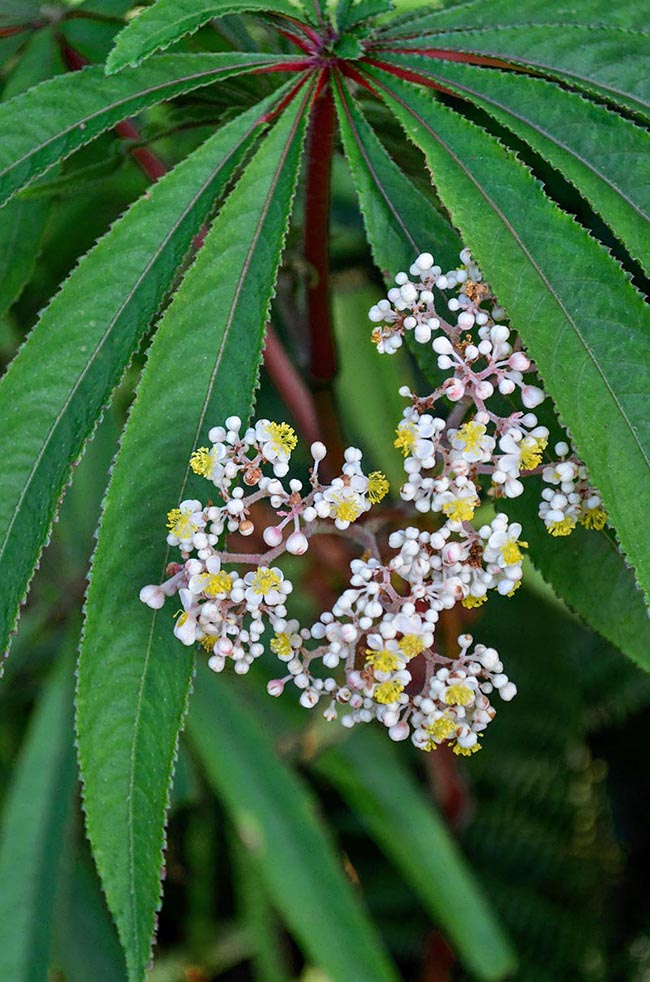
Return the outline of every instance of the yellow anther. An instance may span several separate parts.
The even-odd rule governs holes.
[[[382,704],[389,704],[396,701],[401,693],[404,689],[404,685],[398,681],[391,681],[383,683],[376,688],[374,695],[375,701]]]
[[[167,520],[167,527],[171,533],[179,538],[187,537],[192,535],[197,530],[198,526],[192,521],[190,516],[184,513],[178,508],[168,511]]]
[[[400,451],[404,457],[408,456],[414,446],[416,435],[413,425],[408,423],[401,423],[396,430],[396,437],[394,441],[394,447]]]
[[[266,567],[261,567],[255,573],[251,583],[251,587],[256,594],[261,595],[265,594],[270,591],[278,588],[282,581],[278,573],[271,569]]]
[[[549,534],[555,537],[566,536],[570,535],[577,525],[574,519],[570,517],[566,517],[560,521],[552,522],[547,526]]]
[[[410,659],[414,657],[425,650],[426,645],[421,636],[414,634],[407,634],[398,642],[400,650]]]
[[[285,422],[280,423],[270,422],[267,427],[267,431],[269,439],[276,453],[291,453],[297,444],[297,437],[293,428]]]
[[[232,576],[224,571],[220,571],[215,574],[205,574],[205,584],[202,591],[208,596],[215,597],[220,594],[226,594],[232,589]]]
[[[607,522],[607,514],[602,508],[596,507],[583,512],[579,519],[580,523],[588,529],[602,530]]]
[[[399,657],[396,653],[386,649],[380,650],[366,649],[366,663],[381,672],[388,672],[393,671],[399,667]]]
[[[212,471],[213,464],[210,450],[204,446],[194,451],[191,455],[189,463],[192,471],[198,475],[209,478]]]
[[[292,655],[293,650],[290,637],[287,633],[283,632],[275,635],[271,640],[270,645],[271,652],[283,657],[288,657]]]
[[[443,504],[442,510],[451,520],[460,522],[472,520],[477,502],[476,499],[458,498]]]
[[[472,702],[474,694],[468,686],[461,683],[451,684],[445,695],[445,702],[449,705],[456,705],[465,706]]]
[[[487,599],[487,595],[485,594],[481,596],[474,596],[470,594],[463,599],[461,603],[464,607],[468,609],[477,608],[481,606]]]
[[[453,751],[456,755],[469,756],[477,752],[481,749],[481,745],[479,743],[475,743],[472,747],[463,747],[458,743],[456,743],[453,748]]]
[[[542,454],[547,445],[547,438],[542,438],[526,437],[521,442],[521,463],[524,470],[532,470],[542,463]]]
[[[385,497],[389,490],[390,485],[384,474],[379,471],[374,471],[368,475],[368,488],[367,490],[368,498],[372,504],[378,503]]]

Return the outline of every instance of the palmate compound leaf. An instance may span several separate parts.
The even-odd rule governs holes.
[[[0,832],[0,875],[3,879],[0,894],[0,977],[15,982],[34,982],[47,977],[49,940],[57,883],[57,870],[65,829],[71,813],[76,777],[72,727],[72,644],[46,683],[28,730],[4,804]]]
[[[475,980],[495,980],[510,976],[516,960],[513,952],[479,887],[443,820],[426,799],[418,785],[404,766],[395,747],[382,734],[360,726],[351,737],[338,746],[327,749],[311,761],[311,767],[331,784],[351,806],[384,852],[397,866],[411,888],[417,893],[437,924],[441,926],[454,951]]]
[[[306,127],[306,111],[313,92],[311,85],[286,109],[260,147],[221,210],[157,330],[107,494],[87,600],[87,616],[79,664],[77,700],[77,732],[88,833],[110,908],[116,921],[126,955],[130,982],[141,982],[148,960],[159,898],[165,818],[179,731],[184,718],[193,668],[193,656],[174,639],[172,610],[153,611],[138,601],[140,587],[161,580],[170,557],[165,538],[165,514],[193,491],[209,498],[209,487],[203,479],[190,478],[189,455],[206,438],[208,429],[234,412],[247,418],[257,382],[265,324],[290,213]]]
[[[0,384],[0,452],[3,493],[0,497],[0,561],[4,567],[3,588],[0,592],[0,652],[5,650],[41,549],[49,533],[60,495],[85,444],[152,318],[169,289],[169,285],[204,220],[263,124],[265,114],[280,96],[276,94],[228,124],[138,200],[83,259],[48,306]]]
[[[237,679],[215,677],[203,666],[199,672],[188,721],[190,737],[204,763],[208,778],[221,799],[274,904],[312,962],[332,982],[394,982],[396,975],[372,926],[346,878],[326,832],[316,814],[313,799],[294,773],[278,758],[266,734],[261,731],[256,716],[249,712],[237,690]]]
[[[650,135],[645,129],[573,92],[567,91],[542,79],[418,56],[388,55],[385,63],[400,65],[439,82],[484,109],[523,140],[568,178],[623,242],[632,256],[639,259],[646,272],[650,269],[650,236],[647,229],[650,216],[650,185],[646,177],[644,165],[650,155]]]
[[[568,427],[577,450],[588,465],[593,483],[599,488],[624,552],[646,597],[650,586],[650,527],[647,522],[650,431],[650,396],[646,382],[650,369],[648,310],[624,274],[607,252],[567,215],[559,211],[516,157],[475,125],[434,100],[433,96],[373,68],[366,71],[412,140],[423,150],[439,195],[531,353],[556,404],[561,422]]]
[[[466,31],[460,30],[423,37],[413,37],[381,41],[386,49],[424,53],[429,49],[439,51],[461,51],[503,60],[532,68],[539,73],[561,79],[585,91],[605,98],[615,106],[623,107],[648,119],[650,115],[650,77],[646,70],[649,45],[648,36],[641,33],[613,28],[592,28],[579,25],[529,25],[513,27],[489,28]]]
[[[239,74],[282,63],[286,58],[271,55],[240,53],[160,55],[140,69],[124,71],[116,78],[106,78],[102,66],[94,66],[46,81],[0,106],[0,204],[50,167],[126,117],[185,92]]]
[[[288,0],[159,0],[147,8],[120,32],[106,62],[106,70],[109,75],[129,66],[136,66],[155,52],[166,48],[185,35],[193,33],[212,19],[238,13],[254,13],[299,18],[304,15],[301,6]]]

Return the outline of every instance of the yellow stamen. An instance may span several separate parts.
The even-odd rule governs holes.
[[[602,530],[607,522],[607,514],[601,507],[595,507],[597,508],[588,509],[580,516],[579,520],[582,525],[588,529]]]
[[[204,446],[194,451],[191,455],[189,463],[192,471],[198,475],[209,478],[212,471],[213,464],[210,450]]]
[[[406,634],[398,643],[401,651],[410,659],[421,653],[426,647],[424,640],[419,635],[413,634]]]
[[[399,667],[399,657],[395,652],[385,649],[379,651],[372,649],[366,649],[366,663],[381,672],[388,672],[393,671]]]
[[[528,543],[522,542],[517,543],[517,542],[510,540],[503,545],[500,550],[504,560],[507,565],[513,565],[522,561],[523,557],[520,547],[526,548]]]
[[[384,474],[379,471],[374,471],[368,475],[368,488],[367,490],[368,498],[372,504],[379,503],[385,497],[389,490],[390,485]]]
[[[433,723],[425,728],[426,732],[430,734],[437,741],[447,740],[455,731],[455,724],[448,716],[442,716]]]
[[[400,451],[404,457],[408,456],[414,446],[416,435],[413,425],[409,423],[401,423],[396,430],[396,438],[394,441],[394,447]]]
[[[465,706],[473,701],[474,694],[468,686],[461,683],[456,683],[449,687],[445,695],[445,702],[449,705],[456,705]]]
[[[481,606],[487,599],[487,595],[485,594],[479,597],[470,594],[463,599],[461,603],[464,607],[468,609],[477,608]]]
[[[291,453],[297,444],[297,437],[293,428],[285,422],[280,423],[270,422],[267,427],[267,431],[268,437],[276,453]]]
[[[531,470],[542,464],[542,454],[547,445],[547,438],[542,438],[526,437],[521,442],[521,460],[522,468],[526,470]]]
[[[253,578],[251,585],[254,592],[259,595],[263,595],[272,590],[277,589],[282,582],[280,577],[276,572],[269,568],[265,567],[261,567],[256,572]]]
[[[463,449],[470,452],[474,452],[480,449],[480,445],[481,439],[486,435],[486,429],[485,425],[477,423],[474,421],[469,421],[462,425],[454,438],[454,443],[457,441],[461,443]]]
[[[454,521],[471,521],[473,517],[476,505],[478,503],[476,499],[457,498],[443,505],[442,512]]]
[[[512,588],[506,595],[508,597],[513,597],[514,595],[521,585],[522,580],[520,579],[515,581],[514,582]]]
[[[481,749],[481,745],[478,742],[471,747],[463,747],[458,743],[456,743],[453,748],[453,751],[455,755],[470,756],[477,752]]]
[[[288,657],[292,654],[293,650],[290,637],[287,633],[283,632],[279,634],[276,634],[270,643],[270,648],[273,653],[284,657]]]
[[[577,525],[574,519],[570,517],[567,517],[560,521],[553,522],[547,527],[549,534],[555,537],[570,535]]]
[[[201,646],[211,655],[214,651],[214,647],[217,640],[216,636],[209,635],[205,635],[200,642]]]
[[[342,521],[353,523],[360,514],[360,505],[353,500],[336,497],[335,517]]]
[[[178,508],[168,511],[167,520],[167,527],[171,533],[179,538],[187,537],[192,535],[197,530],[198,526],[191,520],[190,516],[185,514]]]
[[[224,571],[220,571],[215,574],[205,574],[206,580],[202,591],[208,596],[215,597],[220,594],[224,594],[229,593],[232,587],[232,576]]]
[[[396,701],[401,693],[404,689],[404,685],[400,682],[396,681],[384,682],[376,688],[374,695],[375,701],[382,704],[389,704]]]

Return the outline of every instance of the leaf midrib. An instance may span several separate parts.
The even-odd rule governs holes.
[[[446,152],[469,179],[515,240],[528,260],[533,269],[547,288],[550,295],[572,328],[605,386],[610,396],[631,434],[634,442],[637,446],[646,465],[650,470],[650,459],[617,396],[575,321],[564,305],[562,301],[510,222],[464,163],[445,142],[416,111],[411,109],[402,99],[387,86],[373,77],[374,81],[387,91],[409,114],[414,117]]]
[[[134,821],[133,809],[136,762],[136,747],[138,740],[145,684],[149,669],[155,628],[158,612],[154,610],[152,615],[148,641],[145,650],[142,675],[137,698],[130,752],[129,775],[127,790],[128,871],[131,902],[132,929],[134,933],[134,946],[136,957],[139,953],[139,940],[135,926],[137,922],[137,900],[135,862]],[[232,325],[238,301],[254,250],[258,241],[287,156],[302,118],[304,107],[311,95],[311,88],[303,103],[303,108],[297,116],[291,132],[291,137],[285,145],[245,260],[228,315],[223,335],[213,370],[210,377],[203,406],[200,413],[192,445],[195,446],[206,414],[215,379],[218,372]],[[181,500],[189,477],[189,464],[187,464],[179,491],[179,500]],[[167,546],[159,577],[162,579],[169,559],[170,550]]]

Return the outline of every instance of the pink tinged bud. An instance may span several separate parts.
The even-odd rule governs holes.
[[[283,536],[282,530],[278,527],[270,526],[265,528],[263,534],[263,540],[271,548],[278,546],[282,542]]]
[[[465,386],[459,379],[451,379],[443,384],[444,393],[451,402],[456,402],[463,398],[465,394]]]
[[[306,537],[301,531],[295,531],[288,537],[286,544],[286,548],[289,553],[297,556],[304,555],[308,549],[309,545]]]
[[[478,383],[475,387],[475,393],[478,398],[482,400],[490,398],[493,394],[494,388],[490,382],[485,380]]]
[[[410,731],[409,725],[404,720],[394,725],[389,728],[389,737],[396,742],[400,742],[408,738]]]
[[[160,609],[164,605],[165,599],[165,595],[163,591],[159,586],[153,585],[148,585],[141,590],[139,595],[140,601],[153,609]]]
[[[524,386],[522,389],[522,402],[526,408],[532,409],[541,404],[545,398],[544,392],[539,388],[535,386]]]
[[[278,679],[270,680],[267,686],[267,693],[274,697],[278,697],[283,694],[285,684],[282,680]]]
[[[503,378],[499,383],[498,387],[501,394],[505,395],[509,395],[513,392],[515,388],[515,384],[512,380],[507,378]]]
[[[508,365],[514,370],[524,372],[528,370],[530,366],[530,359],[522,352],[513,352],[508,361]]]

